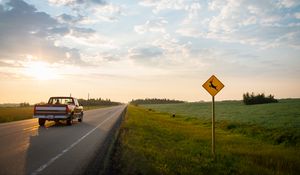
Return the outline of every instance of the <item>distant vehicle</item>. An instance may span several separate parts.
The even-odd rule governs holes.
[[[34,113],[33,118],[38,118],[38,121],[40,126],[44,126],[46,121],[46,120],[58,122],[60,120],[65,120],[67,124],[68,125],[72,125],[73,119],[78,119],[78,123],[83,121],[83,107],[79,104],[77,99],[72,97],[50,97],[47,104],[43,104],[37,105],[34,106]]]

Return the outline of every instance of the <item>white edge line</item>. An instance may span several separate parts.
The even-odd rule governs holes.
[[[75,142],[65,149],[60,153],[54,157],[49,160],[48,162],[41,166],[37,169],[30,174],[32,175],[36,175],[42,171],[50,165],[55,161],[66,153],[79,143],[81,141],[94,131],[103,124],[110,119],[114,117],[115,117],[115,113],[120,112],[118,111],[116,112],[112,115],[108,118],[103,121],[98,125],[90,131],[80,138]]]

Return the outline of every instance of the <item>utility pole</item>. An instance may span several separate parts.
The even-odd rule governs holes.
[[[88,95],[87,106],[89,106],[89,92]]]

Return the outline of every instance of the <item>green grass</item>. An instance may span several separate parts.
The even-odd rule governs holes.
[[[274,145],[257,139],[218,128],[216,130],[216,152],[217,154],[215,162],[211,157],[211,130],[210,126],[197,120],[186,117],[178,116],[174,118],[170,117],[170,114],[158,112],[139,107],[129,106],[125,119],[121,127],[120,133],[112,159],[112,173],[119,174],[218,174],[298,174],[300,171],[300,149],[297,147],[286,147],[282,145]]]
[[[258,137],[265,140],[266,139],[275,144],[282,144],[298,146],[300,145],[300,99],[291,99],[289,100],[281,100],[277,103],[256,105],[244,105],[241,101],[225,102],[216,102],[216,115],[217,127],[235,132],[242,133],[251,136]],[[211,118],[211,103],[184,103],[182,104],[150,105],[143,105],[144,107],[172,114],[187,116],[187,120],[191,120],[196,119],[201,122],[210,124]]]
[[[33,107],[0,107],[0,123],[15,121],[27,119],[32,118],[33,114]]]
[[[33,108],[32,106],[30,107],[0,107],[0,123],[15,121],[27,119],[31,119],[33,115]],[[110,106],[85,106],[84,109],[85,111],[95,109],[108,107]]]

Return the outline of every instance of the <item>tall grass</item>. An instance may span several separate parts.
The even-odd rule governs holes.
[[[113,157],[112,173],[119,174],[218,174],[298,174],[300,171],[300,150],[298,147],[288,148],[281,145],[274,145],[252,138],[220,129],[216,129],[216,149],[217,157],[215,162],[211,157],[211,128],[206,124],[201,123],[197,120],[190,120],[185,117],[177,116],[174,118],[167,114],[145,109],[139,107],[129,106],[125,120],[121,127],[120,134]]]
[[[33,107],[0,107],[0,123],[7,122],[22,120],[32,118],[33,114]]]

